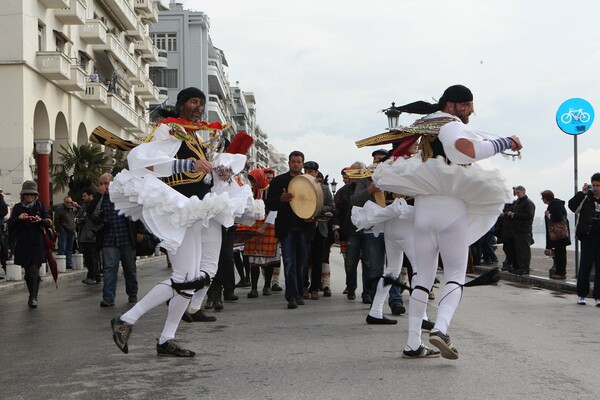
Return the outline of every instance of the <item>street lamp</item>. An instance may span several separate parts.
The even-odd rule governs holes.
[[[336,193],[336,189],[338,182],[335,181],[335,177],[330,183],[331,189],[333,194],[335,194]]]
[[[399,108],[396,107],[394,102],[392,102],[392,106],[386,109],[382,110],[384,112],[388,119],[389,128],[390,130],[397,129],[400,115],[402,113]]]

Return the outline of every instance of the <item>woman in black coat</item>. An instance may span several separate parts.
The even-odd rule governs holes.
[[[546,241],[546,254],[553,254],[555,272],[550,274],[550,279],[558,279],[562,280],[566,279],[566,271],[567,253],[566,248],[571,244],[570,235],[570,230],[567,231],[568,233],[567,237],[559,240],[550,240],[549,227],[551,222],[556,222],[567,221],[568,226],[567,212],[565,206],[565,201],[555,198],[553,192],[549,190],[541,192],[542,200],[547,206],[545,213]]]
[[[39,271],[42,264],[46,262],[46,255],[43,229],[52,225],[49,213],[45,206],[38,199],[37,184],[33,181],[27,181],[23,183],[21,194],[21,202],[14,205],[8,223],[9,231],[15,240],[14,255],[14,263],[21,266],[25,269],[25,279],[29,293],[28,306],[32,308],[37,308],[37,298],[40,281]]]

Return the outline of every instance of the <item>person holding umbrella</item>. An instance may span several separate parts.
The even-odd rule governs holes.
[[[14,264],[21,265],[25,270],[25,279],[29,293],[28,304],[30,308],[36,308],[38,304],[38,290],[41,279],[39,273],[41,265],[47,261],[46,250],[44,238],[45,230],[53,225],[50,215],[43,203],[38,200],[37,184],[33,181],[25,181],[20,192],[20,202],[14,205],[8,223],[9,231],[16,239],[14,251]]]

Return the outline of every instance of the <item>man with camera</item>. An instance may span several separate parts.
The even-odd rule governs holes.
[[[81,282],[85,284],[93,285],[101,282],[99,254],[100,248],[97,242],[96,232],[101,227],[98,222],[94,221],[97,215],[93,215],[95,211],[99,209],[98,205],[92,214],[88,214],[87,207],[94,199],[94,192],[90,189],[85,189],[81,195],[86,206],[81,207],[76,219],[78,242],[79,250],[83,255],[83,262],[88,271],[86,278]]]
[[[73,246],[75,238],[76,226],[75,219],[79,211],[79,206],[69,195],[63,199],[63,204],[59,205],[56,209],[54,217],[54,225],[58,233],[58,254],[66,256],[66,265],[67,269],[72,269],[72,260]]]

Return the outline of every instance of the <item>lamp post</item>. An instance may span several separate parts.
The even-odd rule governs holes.
[[[338,182],[335,181],[335,177],[330,183],[331,189],[333,194],[337,193],[336,192],[336,190]]]
[[[390,130],[397,129],[399,120],[399,117],[401,113],[400,109],[395,106],[395,102],[392,102],[392,106],[386,109],[382,110],[384,112],[388,119],[389,128]]]

